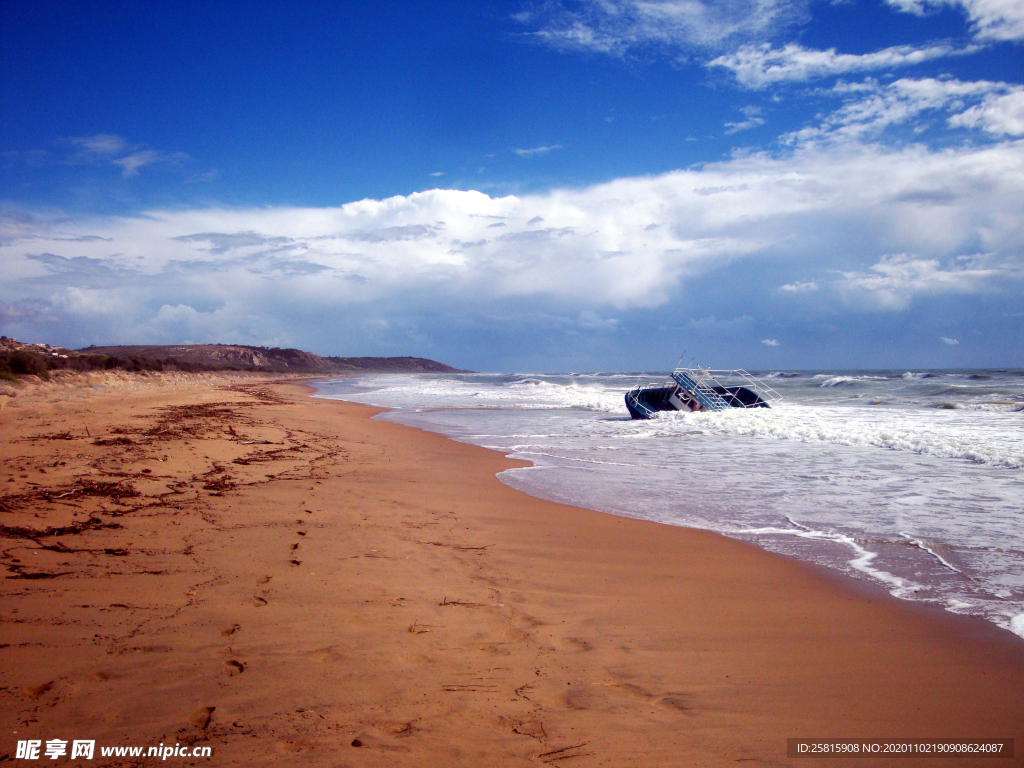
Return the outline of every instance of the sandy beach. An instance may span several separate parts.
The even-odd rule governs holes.
[[[119,386],[85,388],[54,384],[14,398],[0,410],[0,506],[3,540],[1,759],[13,759],[17,740],[88,739],[107,746],[205,745],[212,758],[168,758],[168,764],[366,766],[572,766],[905,765],[904,759],[787,759],[787,738],[1015,738],[1014,759],[925,759],[911,765],[1024,765],[1024,641],[986,623],[903,602],[814,568],[714,534],[622,518],[536,499],[503,485],[494,475],[517,464],[497,453],[371,417],[374,408],[311,398],[302,382],[223,376],[125,378]],[[100,755],[79,765],[136,764]]]

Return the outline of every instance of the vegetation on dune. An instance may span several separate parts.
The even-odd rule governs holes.
[[[178,371],[182,372],[253,371],[268,373],[338,373],[362,371],[385,372],[452,372],[457,370],[436,361],[410,357],[364,357],[360,358],[322,357],[302,350],[235,345],[207,345],[91,347],[77,351],[43,344],[28,345],[3,336],[0,340],[0,379],[17,382],[17,376],[34,375],[47,380],[51,371],[61,370],[79,372],[114,370],[133,372]]]
[[[11,381],[16,381],[16,375],[35,375],[45,380],[49,379],[50,371],[61,370],[82,372],[106,370],[122,370],[134,372],[149,371],[179,371],[194,372],[220,370],[243,370],[239,367],[227,366],[214,366],[198,363],[191,363],[179,361],[173,358],[159,359],[147,359],[136,357],[125,358],[100,354],[60,357],[51,356],[27,350],[0,351],[0,378]]]

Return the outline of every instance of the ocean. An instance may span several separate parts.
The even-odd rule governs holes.
[[[498,476],[510,486],[539,497],[624,516],[713,531],[881,585],[897,598],[935,603],[953,612],[981,617],[1024,637],[1024,370],[933,370],[929,371],[812,371],[755,373],[784,397],[771,409],[732,409],[717,413],[664,413],[649,421],[630,420],[622,397],[640,378],[628,373],[385,375],[317,382],[318,395],[393,409],[378,417],[426,429],[532,462],[532,467],[505,471]],[[666,377],[646,374],[644,382]]]

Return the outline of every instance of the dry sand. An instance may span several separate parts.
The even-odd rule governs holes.
[[[156,379],[138,385],[96,387],[68,397],[68,387],[43,387],[0,410],[0,519],[3,523],[0,752],[13,758],[16,739],[96,739],[99,745],[199,744],[213,747],[213,759],[168,758],[169,765],[480,766],[552,764],[578,766],[884,765],[883,760],[786,759],[786,737],[1013,737],[1024,753],[1024,642],[989,625],[898,602],[810,567],[713,534],[624,519],[538,500],[503,486],[494,474],[516,464],[499,454],[370,417],[373,408],[309,399],[307,387],[236,379]],[[917,760],[908,765],[1022,765],[1015,760]],[[97,757],[80,765],[126,764]]]

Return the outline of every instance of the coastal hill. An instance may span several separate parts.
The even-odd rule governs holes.
[[[440,373],[461,371],[443,363],[418,357],[325,357],[301,350],[225,344],[92,346],[75,350],[43,344],[28,344],[0,336],[0,373],[45,375],[50,370],[91,370],[98,369],[210,371],[249,371],[283,373]]]
[[[188,364],[244,370],[312,373],[359,372],[459,372],[458,369],[436,361],[414,357],[325,357],[294,348],[272,348],[242,345],[204,344],[200,345],[138,345],[90,347],[76,351],[82,354],[97,354],[121,358],[139,358],[148,360],[173,359]]]

